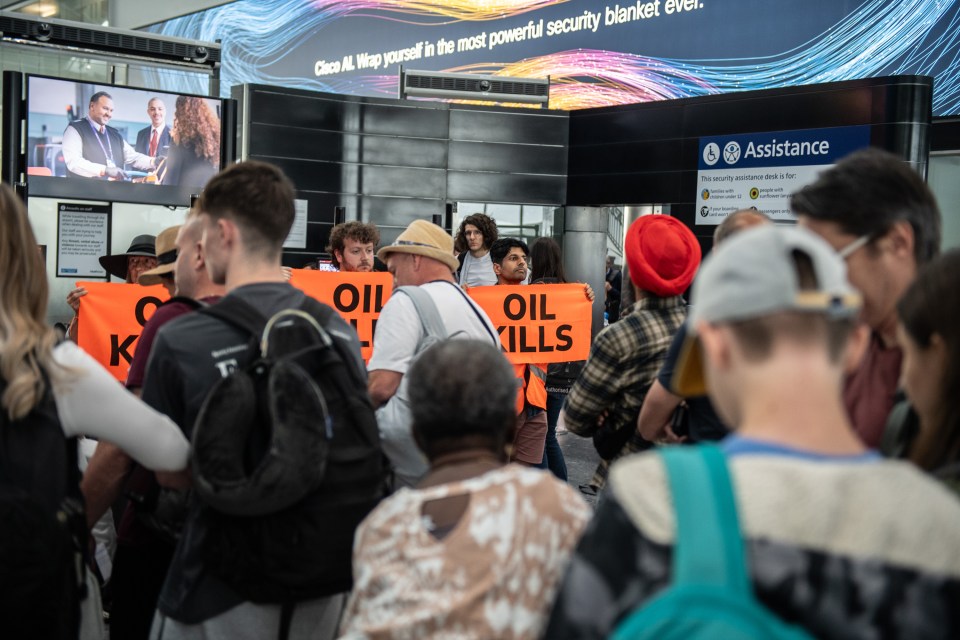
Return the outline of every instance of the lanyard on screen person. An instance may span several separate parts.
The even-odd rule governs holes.
[[[87,120],[94,132],[97,140],[104,154],[106,161],[107,167],[115,167],[116,165],[111,144],[107,133],[106,132],[106,125],[102,125],[104,128],[103,136],[108,138],[106,147],[103,143],[99,129],[92,121]]]

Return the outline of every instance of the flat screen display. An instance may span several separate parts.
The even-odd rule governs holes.
[[[27,79],[26,152],[26,171],[30,196],[56,197],[186,206],[190,204],[190,195],[199,193],[208,181],[222,166],[222,101],[217,99],[29,75]]]

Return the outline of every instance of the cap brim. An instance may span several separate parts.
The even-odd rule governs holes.
[[[163,283],[162,275],[172,274],[174,268],[174,264],[170,264],[167,264],[142,273],[138,279],[138,284],[145,286],[150,286]]]
[[[695,397],[707,395],[707,389],[703,366],[703,357],[699,339],[694,332],[690,331],[684,340],[671,382],[672,392],[677,395],[684,397]]]
[[[451,271],[456,271],[459,267],[459,262],[457,258],[451,254],[447,254],[439,250],[421,246],[389,245],[378,250],[377,256],[381,261],[386,262],[390,253],[404,253],[414,255],[418,255],[436,260],[443,263],[451,269]]]

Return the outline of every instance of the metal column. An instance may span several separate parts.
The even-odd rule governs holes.
[[[603,327],[603,319],[605,291],[604,282],[607,236],[607,218],[602,208],[594,207],[566,207],[564,213],[563,236],[563,255],[565,271],[569,280],[589,283],[596,295],[593,307],[592,337]]]

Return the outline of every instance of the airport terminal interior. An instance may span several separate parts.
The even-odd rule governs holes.
[[[0,598],[25,638],[586,638],[697,637],[960,638],[960,306],[960,0],[166,0],[6,0],[0,6],[0,264],[0,305],[0,338],[0,435],[42,416],[79,445],[82,471],[50,483],[60,522],[73,520],[71,586],[57,595]],[[0,437],[0,486],[27,475],[44,487],[17,447],[61,446],[56,438]],[[302,321],[336,357],[283,353],[305,335],[281,330]],[[70,394],[58,388],[61,365],[87,382]],[[49,596],[50,628],[29,613]],[[137,428],[82,426],[135,421]]]

